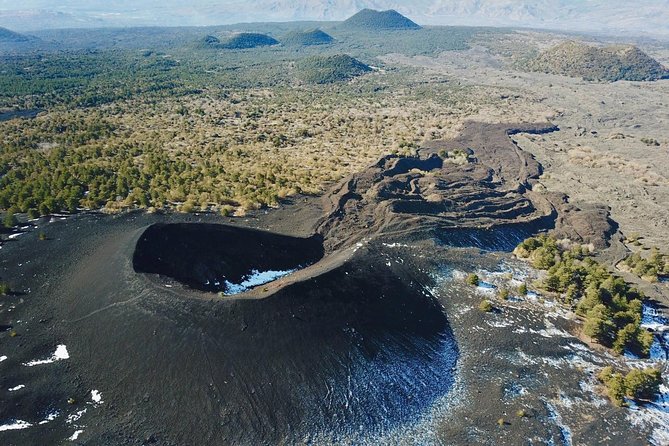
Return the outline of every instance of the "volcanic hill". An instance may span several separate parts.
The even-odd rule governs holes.
[[[313,29],[315,30],[303,31],[296,31],[288,34],[281,40],[285,45],[298,46],[306,46],[330,44],[335,40],[328,34],[319,29]]]
[[[306,58],[298,62],[297,66],[299,71],[299,75],[302,80],[309,83],[323,84],[346,81],[371,71],[373,70],[367,65],[348,55],[342,54],[328,56],[317,56]]]
[[[570,41],[558,45],[545,51],[527,64],[528,70],[573,77],[581,77],[586,80],[615,82],[620,80],[637,81],[652,81],[669,77],[669,71],[658,62],[638,48],[630,45],[601,47],[593,46],[574,41]]]
[[[395,30],[414,30],[422,28],[411,20],[394,10],[380,11],[369,9],[363,9],[343,22],[343,27],[352,30],[372,31]]]
[[[221,41],[218,37],[209,35],[202,39],[202,45],[209,48],[226,49],[247,49],[266,46],[278,45],[280,43],[277,40],[267,35],[258,33],[238,33],[225,41]]]

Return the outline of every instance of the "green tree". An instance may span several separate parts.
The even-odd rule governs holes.
[[[491,302],[487,300],[483,300],[479,305],[479,309],[484,312],[490,312],[493,310],[493,306]]]
[[[587,313],[583,329],[583,333],[604,345],[610,345],[614,336],[616,328],[615,324],[611,323],[609,311],[604,304],[598,304]]]
[[[627,396],[634,399],[652,399],[659,392],[659,388],[662,383],[661,371],[653,368],[647,368],[643,370],[634,369],[628,373],[625,379],[625,387]]]
[[[5,214],[4,218],[3,219],[3,225],[7,228],[11,228],[17,225],[18,225],[18,221],[12,208],[10,208]]]

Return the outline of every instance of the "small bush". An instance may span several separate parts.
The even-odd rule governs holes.
[[[483,300],[479,305],[479,309],[484,312],[490,312],[493,310],[493,306],[491,302],[487,300]]]
[[[478,275],[474,273],[472,273],[467,276],[466,281],[469,284],[474,286],[478,286],[480,282],[480,279]]]
[[[498,294],[498,295],[501,300],[508,300],[510,296],[510,293],[508,289],[504,288],[502,290],[501,288]]]
[[[44,241],[47,240],[47,237],[45,233],[43,232],[39,232],[38,237],[38,238],[40,241]]]
[[[10,289],[9,285],[5,282],[0,282],[0,295],[7,295],[10,293]]]
[[[18,221],[13,211],[12,210],[8,210],[5,215],[3,219],[3,223],[4,227],[9,228],[11,228],[17,225],[18,225]]]
[[[518,288],[518,294],[522,296],[523,296],[527,295],[528,291],[527,285],[523,283]]]
[[[643,370],[634,369],[628,373],[625,379],[626,396],[637,400],[642,399],[653,399],[656,394],[659,393],[659,388],[662,383],[661,371],[653,368],[647,368]]]

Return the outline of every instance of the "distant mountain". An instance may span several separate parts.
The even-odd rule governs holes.
[[[202,46],[209,48],[224,49],[247,49],[266,46],[270,46],[280,44],[277,40],[265,34],[253,33],[238,33],[227,40],[222,42],[218,37],[209,35],[202,39]]]
[[[616,33],[625,32],[669,36],[669,8],[667,0],[414,0],[262,0],[191,0],[187,2],[179,0],[60,0],[0,0],[0,25],[18,31],[52,28],[157,25],[212,25],[252,22],[308,20],[343,20],[365,8],[380,10],[393,9],[423,25],[462,25],[547,28],[579,31]]]
[[[636,47],[631,45],[621,46],[598,47],[570,41],[558,45],[545,51],[535,59],[529,62],[527,68],[531,70],[574,77],[579,77],[589,80],[608,81],[612,82],[620,80],[639,81],[651,81],[669,77],[669,71],[658,62]]]
[[[8,27],[15,30],[22,31],[31,31],[48,29],[71,28],[91,28],[115,26],[120,26],[124,24],[129,24],[129,20],[122,20],[121,16],[117,22],[109,17],[104,18],[92,16],[85,14],[73,14],[47,9],[54,5],[48,5],[46,10],[0,10],[0,26]]]
[[[342,54],[337,55],[308,57],[297,62],[297,66],[300,78],[305,82],[319,84],[323,84],[346,81],[366,73],[372,71],[370,67],[354,58],[348,55]]]
[[[0,27],[0,43],[16,43],[27,42],[33,40],[27,36],[20,34],[5,28]]]
[[[298,31],[287,34],[281,41],[284,45],[301,46],[322,45],[331,43],[335,40],[330,35],[318,29],[315,29],[310,31]]]
[[[363,9],[343,22],[342,27],[349,29],[372,31],[381,30],[411,30],[420,29],[420,26],[406,17],[394,10],[380,11],[369,9]]]

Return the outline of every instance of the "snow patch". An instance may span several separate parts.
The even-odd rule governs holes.
[[[32,426],[32,424],[22,420],[17,420],[10,424],[0,425],[0,431],[21,430],[26,429]]]
[[[91,393],[91,397],[92,401],[96,404],[103,404],[102,395],[98,390],[92,390]]]
[[[545,402],[549,417],[549,419],[555,422],[561,433],[564,446],[572,446],[572,434],[571,430],[568,426],[564,424],[561,416],[554,406],[546,402]]]
[[[246,291],[254,287],[268,283],[293,273],[296,269],[291,270],[283,271],[276,271],[272,270],[261,272],[257,270],[252,270],[251,274],[244,277],[244,280],[240,284],[235,284],[225,280],[226,291],[225,294],[228,295],[238,294]]]
[[[8,357],[6,356],[0,356],[0,362],[2,362],[8,359]]]
[[[48,423],[51,421],[55,420],[60,414],[58,411],[53,411],[46,416],[46,418],[38,423],[39,425],[43,425]]]
[[[26,386],[22,384],[8,389],[9,392],[14,392],[22,389],[26,387]]]
[[[69,359],[69,354],[65,345],[58,345],[54,354],[50,357],[46,359],[42,360],[35,360],[22,364],[29,367],[57,362],[57,361]]]
[[[69,440],[72,441],[76,441],[80,435],[85,431],[83,430],[77,430],[77,432],[76,430],[70,438],[69,436]]]
[[[71,424],[77,421],[87,412],[86,408],[83,409],[78,411],[72,414],[68,415],[66,422],[67,424]]]
[[[407,248],[410,246],[406,244],[394,243],[389,244],[387,243],[382,243],[383,246],[391,248],[396,248],[400,247]]]
[[[499,328],[505,328],[509,327],[513,325],[513,323],[509,321],[498,321],[492,322],[486,321],[486,324],[490,326],[490,327]]]

